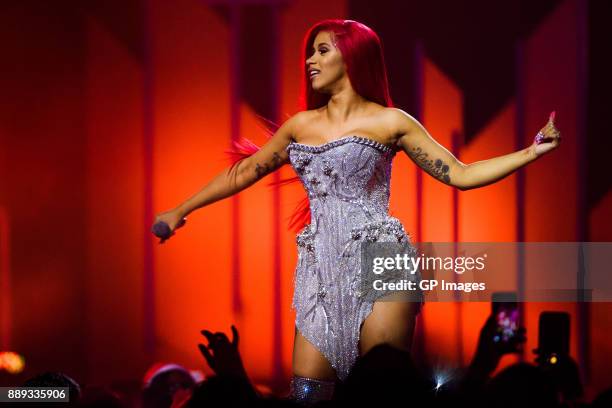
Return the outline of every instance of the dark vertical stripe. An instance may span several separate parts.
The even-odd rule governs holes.
[[[273,176],[273,215],[272,219],[273,239],[272,255],[273,259],[273,373],[274,383],[280,385],[283,379],[283,369],[282,352],[283,348],[282,335],[283,330],[282,321],[282,299],[281,295],[282,269],[281,224],[281,205],[280,184],[281,176],[280,171],[274,171]],[[281,71],[281,49],[280,40],[281,36],[280,27],[280,10],[278,6],[271,5],[270,9],[272,38],[276,40],[271,44],[272,60],[271,68],[272,72],[272,79],[270,96],[274,119],[276,123],[280,122]]]
[[[525,166],[516,171],[516,222],[515,227],[516,231],[517,253],[517,291],[518,299],[523,299],[524,287],[524,250],[523,243],[525,239],[525,183],[526,173]],[[526,87],[524,74],[525,64],[525,53],[523,40],[519,39],[516,43],[515,48],[516,101],[515,129],[514,148],[515,151],[523,148],[525,129],[525,91]],[[525,321],[524,316],[526,308],[523,302],[518,302],[519,314],[519,321],[522,326]],[[523,349],[519,356],[519,361],[524,361],[526,350]]]
[[[455,332],[457,333],[457,339],[456,343],[457,347],[457,357],[460,365],[464,365],[463,328],[463,305],[462,292],[458,291],[454,291],[455,300],[456,306],[455,310],[457,315]],[[459,217],[459,190],[456,188],[452,188],[452,211],[453,225],[452,230],[453,252],[453,256],[456,260],[458,256],[459,228],[460,230]],[[451,136],[451,148],[452,154],[459,159],[460,154],[460,150],[462,143],[462,136],[460,132],[454,131]],[[459,274],[453,273],[454,282],[459,282]]]
[[[587,148],[586,144],[587,136],[588,64],[588,2],[584,0],[578,0],[576,17],[577,35],[577,102],[576,106],[577,112],[576,130],[577,150],[577,187],[576,230],[576,241],[581,242],[587,241],[589,236],[586,182],[587,178],[586,170],[587,156]],[[581,369],[584,382],[588,384],[590,380],[590,329],[590,310],[590,297],[578,299],[577,307],[578,341],[578,364]],[[584,264],[579,257],[577,268],[578,274],[578,289],[584,289]]]
[[[422,40],[417,40],[414,45],[413,58],[413,69],[414,75],[412,81],[413,98],[412,105],[414,108],[414,117],[421,122],[423,121],[424,87],[423,83],[424,79],[424,46]],[[422,231],[422,223],[423,213],[422,209],[423,203],[423,170],[416,166],[415,179],[416,189],[415,193],[416,207],[416,220],[415,243],[421,243],[423,238]],[[414,338],[414,346],[416,350],[416,356],[419,360],[419,364],[423,365],[426,363],[425,352],[425,341],[426,321],[423,312],[418,315]]]
[[[420,39],[415,42],[414,61],[414,69],[415,75],[413,83],[414,83],[414,104],[415,110],[414,114],[415,118],[421,122],[423,122],[424,107],[424,65],[425,59],[423,42]],[[416,232],[416,241],[421,242],[423,237],[422,232],[422,221],[423,213],[422,209],[423,203],[423,170],[419,167],[417,167],[416,174],[416,209],[417,213]]]
[[[143,72],[143,153],[144,199],[143,224],[144,232],[143,237],[144,255],[143,266],[143,311],[144,315],[143,330],[144,349],[148,359],[152,358],[155,351],[155,275],[153,257],[153,241],[150,234],[151,225],[154,217],[153,206],[153,159],[154,133],[154,80],[153,49],[153,40],[150,6],[149,2],[143,2],[144,29],[143,38],[144,45]]]
[[[240,62],[240,39],[241,17],[241,7],[237,4],[232,4],[230,8],[230,118],[231,140],[238,140],[240,136],[240,105],[241,99]],[[242,312],[241,283],[240,238],[240,227],[241,223],[240,214],[240,198],[238,194],[232,196],[231,208],[232,222],[231,229],[232,233],[231,242],[231,257],[232,261],[231,270],[232,281],[231,290],[232,310],[234,314],[238,314]]]
[[[9,216],[5,208],[0,207],[0,314],[1,329],[0,346],[0,351],[4,351],[11,350],[11,329],[12,331],[11,296],[10,249],[10,233],[10,223]]]

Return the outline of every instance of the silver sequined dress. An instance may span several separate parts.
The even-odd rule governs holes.
[[[413,248],[409,236],[398,219],[388,214],[392,161],[396,152],[389,147],[371,139],[358,136],[348,136],[317,146],[305,145],[293,141],[286,147],[290,162],[307,191],[310,205],[311,221],[296,236],[298,260],[294,276],[294,291],[292,306],[296,311],[296,327],[329,361],[341,381],[345,380],[359,354],[358,345],[361,324],[372,310],[373,299],[364,297],[360,287],[361,242],[402,242]]]

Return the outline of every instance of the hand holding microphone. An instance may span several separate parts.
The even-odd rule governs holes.
[[[186,221],[186,218],[181,216],[178,211],[174,210],[170,210],[162,213],[156,216],[155,221],[151,229],[151,232],[160,239],[160,244],[162,244],[172,236],[175,234],[175,231],[185,225]]]

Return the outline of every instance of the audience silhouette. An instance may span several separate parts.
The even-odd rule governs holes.
[[[380,344],[358,359],[345,382],[338,382],[333,398],[309,405],[317,407],[350,407],[366,404],[384,407],[458,407],[529,408],[612,407],[612,388],[605,390],[589,404],[583,401],[583,390],[577,365],[569,355],[559,357],[554,365],[544,363],[545,358],[537,351],[534,363],[521,362],[508,366],[492,377],[503,355],[521,351],[526,338],[524,328],[519,328],[516,335],[508,342],[495,341],[496,319],[491,314],[482,326],[476,350],[469,364],[443,384],[436,380],[436,373],[428,369],[417,368],[409,352],[397,349],[387,344]],[[67,375],[59,372],[45,372],[28,380],[21,386],[34,387],[69,387],[70,403],[44,403],[44,407],[63,406],[125,408],[283,407],[302,407],[291,395],[277,396],[264,395],[252,383],[245,369],[239,349],[239,332],[232,324],[232,340],[223,332],[200,331],[207,343],[199,343],[198,348],[213,374],[198,382],[185,367],[170,363],[156,365],[147,371],[141,393],[140,404],[130,404],[110,387],[93,385],[81,386]],[[42,406],[31,403],[19,403],[19,407]]]

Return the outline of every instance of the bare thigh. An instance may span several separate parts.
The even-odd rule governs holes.
[[[419,304],[415,302],[399,301],[375,301],[372,311],[364,321],[361,326],[360,331],[359,350],[361,355],[366,353],[375,346],[382,343],[387,343],[399,349],[407,351],[411,350],[413,336],[416,317],[418,310]]]
[[[296,327],[295,334],[293,356],[293,374],[299,376],[324,380],[336,380],[336,372],[320,351],[301,334]]]

